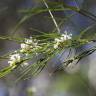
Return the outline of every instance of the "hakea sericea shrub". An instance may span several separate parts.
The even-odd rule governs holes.
[[[49,54],[50,52],[50,56],[53,52],[50,51],[53,51],[59,48],[61,43],[63,43],[63,42],[72,38],[72,34],[69,34],[68,36],[67,32],[63,34],[57,38],[56,38],[53,40],[46,43],[44,42],[39,44],[39,42],[40,40],[33,39],[32,37],[28,38],[25,38],[24,42],[22,43],[21,44],[21,48],[19,50],[15,50],[9,57],[8,63],[11,67],[12,66],[13,69],[19,64],[22,62],[21,66],[22,64],[22,66],[24,65],[28,66],[26,65],[29,65],[27,61],[28,61],[29,57],[32,58],[29,56],[32,56],[32,54],[36,56],[38,56],[38,54],[43,54],[41,53]]]
[[[23,39],[23,40],[20,44],[20,48],[18,50],[14,50],[14,52],[10,53],[8,56],[8,67],[5,68],[0,71],[0,77],[2,77],[10,73],[11,73],[11,71],[18,68],[19,67],[24,67],[24,75],[23,73],[22,77],[28,73],[29,73],[29,69],[33,72],[31,72],[32,74],[30,75],[33,75],[41,72],[45,67],[48,63],[48,61],[54,57],[59,54],[67,48],[73,48],[80,47],[80,46],[85,44],[89,42],[87,39],[77,39],[76,37],[76,39],[72,37],[72,34],[67,34],[67,31],[66,31],[62,34],[58,34],[54,33],[50,34],[44,34],[39,36],[39,35]],[[65,66],[65,68],[68,64],[72,63],[76,58],[77,61],[81,59],[82,57],[86,56],[86,55],[90,50],[88,52],[82,53],[81,54],[65,61],[64,60],[64,64],[62,61],[63,67]]]

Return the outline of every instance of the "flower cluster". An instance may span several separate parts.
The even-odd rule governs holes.
[[[37,44],[38,44],[36,40],[34,38],[33,40],[31,36],[29,39],[26,39],[26,37],[24,43],[21,43],[21,50],[19,51],[23,52],[27,52],[32,50],[33,48],[37,48],[38,47]]]
[[[11,66],[13,67],[11,68],[15,68],[16,67],[16,63],[19,63],[21,61],[21,57],[19,53],[15,53],[11,55],[10,54],[10,58],[8,62],[10,65]]]
[[[39,47],[37,42],[34,38],[33,40],[31,36],[28,40],[26,37],[23,43],[21,43],[21,47],[19,51],[18,52],[16,51],[12,54],[9,56],[9,61],[8,62],[11,67],[12,65],[12,68],[15,68],[17,63],[19,63],[24,59],[28,58],[27,55],[33,50],[38,48]],[[22,62],[24,63],[20,65],[25,66],[30,65],[26,62]]]
[[[58,38],[55,38],[54,45],[54,49],[57,49],[60,43],[61,43],[72,38],[72,34],[69,34],[69,36],[65,30],[65,33],[60,35],[62,36]]]

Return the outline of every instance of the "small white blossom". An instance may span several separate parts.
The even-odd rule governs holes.
[[[26,62],[23,63],[24,66],[28,66],[30,64]]]
[[[23,67],[28,66],[30,64],[26,62],[25,62],[20,65]]]
[[[37,92],[37,88],[34,86],[30,87],[29,86],[28,91],[35,93]]]
[[[21,43],[21,48],[20,52],[24,52],[29,50],[31,47],[32,46],[24,43]]]
[[[37,41],[32,39],[32,37],[28,38],[30,39],[25,39],[24,43],[21,43],[21,48],[20,52],[25,52],[31,50],[33,48],[37,47]]]
[[[36,39],[32,39],[32,37],[28,38],[30,39],[25,39],[25,43],[30,45],[31,43],[33,47],[36,47],[37,46],[37,42]]]
[[[32,44],[33,42],[32,37],[28,38],[30,39],[25,39],[25,43],[28,44]]]
[[[16,53],[11,55],[10,56],[8,63],[11,65],[9,66],[12,66],[15,67],[15,64],[21,61],[21,57],[19,53]],[[13,66],[13,65],[14,65],[14,66]]]
[[[57,38],[55,38],[54,47],[54,49],[58,48],[58,47],[60,43],[70,39],[72,38],[72,34],[69,34],[68,36],[67,31],[65,31],[64,34],[61,34],[61,37]]]
[[[58,49],[59,42],[56,42],[54,45],[55,50],[57,47]]]

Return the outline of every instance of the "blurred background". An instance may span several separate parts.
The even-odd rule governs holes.
[[[39,75],[35,77],[31,77],[31,79],[27,80],[22,80],[15,84],[14,82],[21,74],[22,69],[21,68],[18,72],[17,70],[13,72],[7,76],[0,79],[0,96],[96,96],[96,73],[95,75],[96,69],[96,61],[95,56],[96,58],[96,52],[95,52],[89,56],[88,56],[80,61],[75,67],[73,66],[67,66],[69,67],[64,70],[63,69],[59,70],[54,73],[54,72],[66,57],[66,54],[68,54],[68,49],[66,49],[61,58],[61,54],[60,54],[52,59],[52,60],[48,62],[49,65],[47,69],[43,70]],[[37,14],[39,15],[33,16],[23,23],[16,32],[13,33],[14,28],[23,16],[23,14],[19,12],[21,10],[39,7],[45,7],[45,6],[42,1],[43,0],[0,0],[0,36],[10,36],[10,35],[14,37],[28,37],[33,35],[34,34],[40,34],[37,30],[41,31],[41,32],[45,32],[50,33],[55,27],[53,22],[50,18],[49,19],[50,15],[48,12]],[[56,17],[56,21],[58,24],[63,21],[63,22],[60,27],[61,34],[62,32],[63,34],[65,30],[66,31],[73,34],[73,36],[75,36],[79,35],[81,31],[93,25],[92,29],[88,30],[87,32],[89,32],[88,37],[90,38],[95,34],[96,24],[95,20],[93,20],[87,17],[73,11],[60,11],[56,12],[53,12],[54,17]],[[83,9],[93,14],[94,15],[96,15],[96,0],[50,0],[48,1],[55,2],[64,2],[69,5],[72,6],[79,7],[77,8]],[[19,48],[21,46],[20,45],[13,41],[3,40],[0,39],[0,54],[1,56],[7,53],[15,50]],[[95,43],[91,43],[83,46],[77,49],[77,54],[85,49],[91,48],[92,47],[96,45]],[[1,69],[8,65],[7,61],[0,61],[0,69]],[[75,54],[73,48],[72,50],[72,54]],[[73,15],[69,18],[66,18],[71,15]],[[85,38],[87,36],[86,32]],[[32,29],[37,29],[35,30]]]

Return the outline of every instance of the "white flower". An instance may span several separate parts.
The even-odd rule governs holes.
[[[28,64],[30,63],[24,62],[24,63],[20,65],[23,67],[30,65]]]
[[[58,48],[59,42],[56,42],[54,45],[54,49]]]
[[[29,86],[28,91],[31,92],[36,93],[37,92],[37,88],[34,86],[30,87]]]
[[[30,64],[26,62],[23,63],[24,66],[28,66]]]
[[[11,66],[15,67],[15,64],[21,61],[21,57],[19,53],[15,53],[15,54],[10,55],[9,61],[8,62],[10,65]]]
[[[55,38],[54,45],[54,49],[58,48],[58,47],[60,43],[70,39],[72,38],[72,34],[69,34],[68,36],[67,31],[65,31],[64,34],[60,35],[62,36],[58,38]]]
[[[32,46],[24,43],[21,43],[21,48],[20,52],[23,52],[27,51],[32,48]]]
[[[60,39],[63,41],[67,40],[72,38],[72,34],[67,34],[67,31],[65,31],[64,34],[62,34]]]
[[[24,43],[21,43],[21,48],[24,49],[30,47],[26,44]]]
[[[29,38],[31,39],[25,39],[25,43],[28,44],[32,44],[33,42],[32,37]]]
[[[36,39],[32,39],[32,37],[28,38],[30,39],[25,39],[25,43],[29,45],[32,44],[34,47],[37,46],[37,42]]]
[[[21,58],[19,53],[11,55],[10,60],[16,62],[14,61],[18,61],[19,62]]]
[[[29,39],[25,39],[24,43],[21,43],[21,48],[20,52],[25,52],[31,50],[33,48],[39,47],[37,46],[37,42],[34,38],[33,40],[31,36]]]
[[[55,42],[60,42],[61,40],[57,38],[55,38]]]

